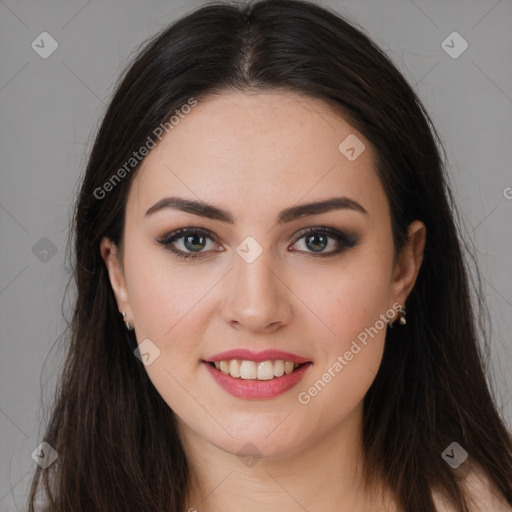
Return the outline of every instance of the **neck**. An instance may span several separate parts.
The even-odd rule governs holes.
[[[383,510],[383,503],[378,503],[365,493],[362,469],[363,462],[361,448],[362,403],[342,422],[319,440],[291,454],[278,458],[267,458],[241,457],[221,449],[206,440],[178,419],[179,431],[192,475],[189,490],[186,510],[209,512],[221,510],[227,512],[243,510],[247,512],[275,509],[285,512],[304,510],[309,512],[326,511],[349,512]]]

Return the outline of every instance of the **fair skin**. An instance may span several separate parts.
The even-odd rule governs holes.
[[[359,452],[363,398],[378,371],[387,329],[382,327],[323,389],[306,404],[299,402],[298,393],[311,388],[360,335],[396,304],[405,305],[421,266],[426,237],[425,225],[415,220],[408,229],[412,239],[395,261],[388,201],[375,169],[375,154],[370,142],[321,101],[287,92],[251,94],[232,92],[202,100],[145,159],[132,182],[127,201],[123,254],[105,237],[100,245],[120,311],[135,329],[138,344],[149,338],[161,353],[145,370],[158,391],[177,416],[179,434],[194,476],[187,505],[203,512],[279,510],[284,511],[377,511],[397,509],[388,496],[381,503],[363,492]],[[216,353],[238,347],[258,351],[275,348],[303,356],[313,363],[297,386],[272,399],[252,400],[231,396],[214,381],[202,361]],[[210,232],[197,259],[181,259],[155,240],[182,227],[202,227]],[[356,236],[356,244],[330,257],[315,256],[314,241],[298,232],[323,225]],[[164,197],[174,196],[203,201],[231,212],[233,224],[166,207],[146,216],[147,210]],[[368,213],[346,208],[298,218],[283,224],[276,223],[278,213],[285,208],[342,196],[358,202]],[[352,162],[338,150],[339,143],[353,133],[365,144],[365,150]],[[263,252],[250,264],[235,251],[248,235],[257,241]],[[329,236],[324,254],[337,249],[337,241]],[[182,238],[172,243],[175,249],[190,253]],[[254,465],[239,456],[258,452]]]

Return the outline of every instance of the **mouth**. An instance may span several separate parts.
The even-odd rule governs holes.
[[[247,400],[260,400],[276,398],[295,387],[304,377],[309,367],[313,365],[312,361],[301,362],[287,361],[283,359],[258,361],[237,359],[223,359],[219,361],[208,361],[202,360],[202,363],[212,378],[224,391],[237,398]]]
[[[230,376],[235,379],[243,380],[264,381],[276,380],[296,372],[303,367],[311,365],[312,361],[302,362],[302,363],[280,359],[260,361],[233,359],[228,360],[214,361],[202,361],[217,371]]]

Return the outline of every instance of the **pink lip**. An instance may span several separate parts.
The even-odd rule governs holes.
[[[257,352],[253,352],[247,349],[235,349],[220,353],[217,354],[203,361],[217,362],[235,359],[244,360],[248,360],[258,362],[270,360],[272,361],[277,360],[290,361],[298,364],[309,362],[309,360],[303,357],[298,356],[298,355],[273,349]]]
[[[203,363],[219,386],[232,395],[238,398],[247,399],[267,399],[275,397],[285,392],[295,386],[303,377],[305,373],[312,364],[311,361],[299,367],[290,374],[286,374],[280,377],[265,381],[261,381],[254,379],[247,380],[234,378],[218,370],[207,362],[203,361]],[[268,360],[267,352],[263,352],[257,355],[267,354],[263,360]],[[230,353],[222,353],[222,357]],[[230,357],[230,359],[235,359],[235,357]],[[244,357],[248,359],[246,354]]]

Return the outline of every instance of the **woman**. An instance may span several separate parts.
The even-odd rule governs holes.
[[[44,438],[59,456],[52,466],[36,471],[32,487],[30,511],[38,489],[46,489],[50,511],[203,511],[232,510],[441,511],[512,510],[512,439],[492,400],[483,370],[466,266],[462,256],[453,201],[429,117],[414,92],[387,57],[368,38],[337,15],[314,4],[292,0],[269,0],[242,7],[224,4],[208,5],[181,19],[153,38],[133,62],[117,88],[96,138],[78,198],[75,219],[75,275],[78,295],[69,338],[69,350],[53,414]]]

